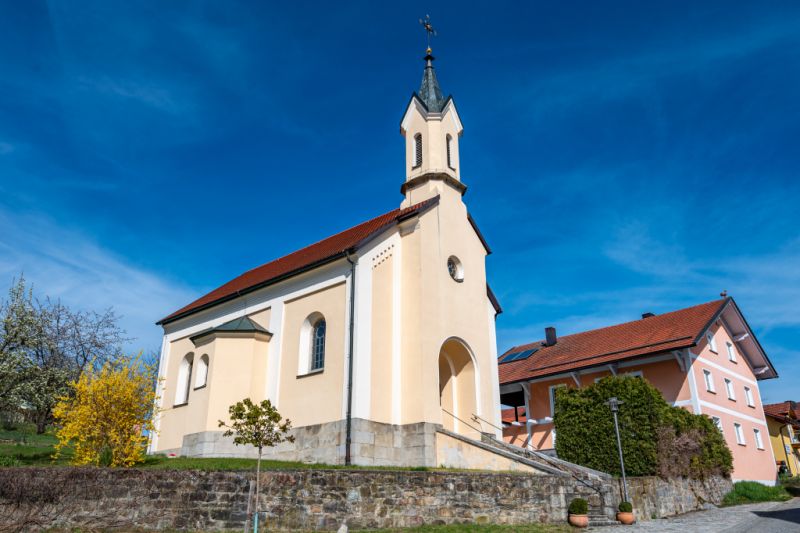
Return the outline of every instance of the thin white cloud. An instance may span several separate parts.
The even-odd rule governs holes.
[[[589,64],[569,65],[548,75],[537,70],[535,78],[530,79],[528,89],[519,95],[525,102],[525,107],[536,113],[559,113],[582,102],[588,102],[595,106],[598,100],[618,100],[641,94],[651,94],[658,91],[665,81],[679,77],[701,75],[707,83],[714,80],[710,75],[714,70],[734,64],[743,58],[758,53],[778,44],[797,40],[797,22],[787,19],[769,23],[757,24],[740,32],[718,35],[708,33],[701,39],[677,42],[666,42],[593,61]]]
[[[24,272],[25,278],[34,285],[36,294],[59,298],[67,304],[78,308],[99,310],[111,307],[122,316],[121,325],[134,340],[128,348],[132,350],[159,348],[161,329],[154,325],[154,321],[197,296],[187,288],[134,265],[125,259],[100,246],[81,233],[64,228],[43,215],[29,214],[19,215],[0,208],[0,289],[5,293],[12,279]]]
[[[800,327],[800,316],[797,312],[797,303],[800,299],[800,239],[788,243],[780,249],[766,253],[755,254],[749,253],[746,246],[742,246],[742,256],[722,256],[715,254],[689,259],[680,247],[659,240],[645,224],[637,223],[623,227],[605,249],[606,256],[622,267],[650,278],[649,282],[673,293],[687,296],[694,292],[708,294],[713,290],[726,290],[737,299],[754,326],[762,331],[778,327]]]
[[[167,88],[165,84],[132,79],[116,78],[103,75],[98,77],[80,76],[75,81],[81,90],[93,92],[97,94],[129,102],[136,102],[172,115],[183,114],[193,108],[192,99],[188,97],[190,91],[184,90],[179,98],[174,95],[175,90]]]

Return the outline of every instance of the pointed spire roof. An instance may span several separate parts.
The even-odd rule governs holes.
[[[432,50],[428,47],[426,56],[424,58],[426,64],[418,96],[430,112],[440,113],[444,107],[446,101],[439,86],[432,63],[435,58],[431,54]]]

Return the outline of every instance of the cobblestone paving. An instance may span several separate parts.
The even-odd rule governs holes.
[[[671,533],[746,533],[750,532],[765,533],[800,533],[800,497],[784,503],[762,503],[715,509],[690,513],[672,518],[644,521],[631,526],[617,526],[592,528],[597,532],[618,533],[658,532]]]

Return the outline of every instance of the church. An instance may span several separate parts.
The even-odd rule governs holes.
[[[490,250],[463,201],[467,187],[460,178],[459,141],[463,128],[453,97],[442,96],[428,47],[420,90],[411,96],[400,125],[405,142],[405,179],[400,188],[403,199],[398,208],[248,271],[158,321],[164,332],[159,369],[159,413],[149,452],[195,457],[250,456],[254,451],[235,446],[218,428],[218,421],[227,419],[229,406],[249,396],[254,402],[269,398],[283,416],[291,420],[295,441],[270,449],[266,457],[332,464],[465,467],[510,470],[515,464],[478,446],[482,437],[502,438],[495,321],[501,310],[487,283],[485,263]]]

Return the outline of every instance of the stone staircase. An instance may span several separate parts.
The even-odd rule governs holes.
[[[599,502],[590,502],[588,515],[590,528],[620,525],[617,521],[607,514],[613,512],[613,507],[599,495],[604,493],[603,486],[614,483],[615,479],[609,474],[562,460],[547,454],[518,447],[497,439],[493,435],[483,434],[482,439],[483,443],[516,455],[525,460],[547,466],[571,477],[597,490]]]

